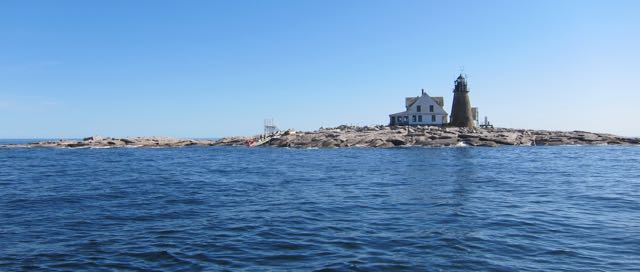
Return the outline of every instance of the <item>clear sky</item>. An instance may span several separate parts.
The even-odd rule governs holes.
[[[131,136],[216,137],[232,135],[251,135],[261,132],[264,118],[273,117],[281,128],[308,130],[343,124],[367,125],[388,123],[388,114],[404,110],[404,96],[417,96],[424,87],[431,96],[445,96],[445,109],[450,111],[453,83],[462,66],[468,75],[472,104],[498,126],[519,128],[598,131],[640,137],[640,1],[343,1],[154,1],[4,1],[0,2],[0,138],[82,137],[90,135]]]

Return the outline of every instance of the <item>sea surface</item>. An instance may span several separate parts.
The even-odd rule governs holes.
[[[0,271],[354,271],[640,271],[640,147],[582,146],[559,147],[437,148],[392,148],[308,149],[217,147],[77,149],[19,148],[0,148]]]

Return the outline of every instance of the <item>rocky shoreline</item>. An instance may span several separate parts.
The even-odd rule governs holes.
[[[312,147],[382,147],[415,146],[440,147],[447,146],[483,146],[492,147],[504,145],[528,146],[567,145],[631,145],[640,144],[640,138],[631,138],[602,133],[594,133],[582,131],[553,131],[499,128],[487,129],[476,128],[472,129],[462,128],[446,128],[422,126],[415,127],[403,126],[385,126],[363,127],[342,126],[334,128],[328,128],[310,132],[297,132],[289,130],[279,137],[268,142],[267,146],[308,148]],[[223,139],[223,142],[215,142],[218,145],[238,144],[238,139]]]
[[[460,146],[480,146],[491,147],[507,145],[518,146],[588,145],[640,145],[640,138],[631,138],[602,133],[596,133],[581,131],[555,131],[497,128],[489,129],[445,128],[422,126],[415,127],[401,126],[376,126],[368,127],[340,126],[335,128],[323,128],[310,132],[297,132],[293,130],[289,130],[263,144],[262,146],[302,148],[372,147],[424,146],[429,147]],[[79,140],[65,140],[37,142],[26,144],[18,144],[4,145],[0,147],[42,147],[65,148],[97,148],[120,147],[175,147],[198,146],[244,146],[246,142],[255,137],[231,137],[214,140],[179,139],[155,137],[116,138],[93,136]]]
[[[92,136],[79,140],[67,140],[63,139],[54,141],[43,141],[24,144],[18,144],[0,145],[0,147],[29,147],[72,148],[95,148],[118,147],[181,147],[198,145],[203,146],[211,145],[216,141],[210,140],[176,139],[167,137],[145,137],[123,138],[117,138],[96,136]]]

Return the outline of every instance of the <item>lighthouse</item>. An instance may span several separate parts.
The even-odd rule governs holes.
[[[459,127],[464,127],[473,128],[475,124],[474,125],[474,120],[470,100],[468,94],[469,92],[466,80],[464,76],[461,73],[455,82],[455,87],[453,91],[454,95],[453,101],[452,105],[450,126]]]

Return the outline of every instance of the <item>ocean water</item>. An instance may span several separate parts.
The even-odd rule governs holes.
[[[0,148],[0,271],[111,271],[244,271],[604,271],[640,271],[640,147],[567,147],[553,147],[338,149],[298,149],[222,147],[86,149]]]

